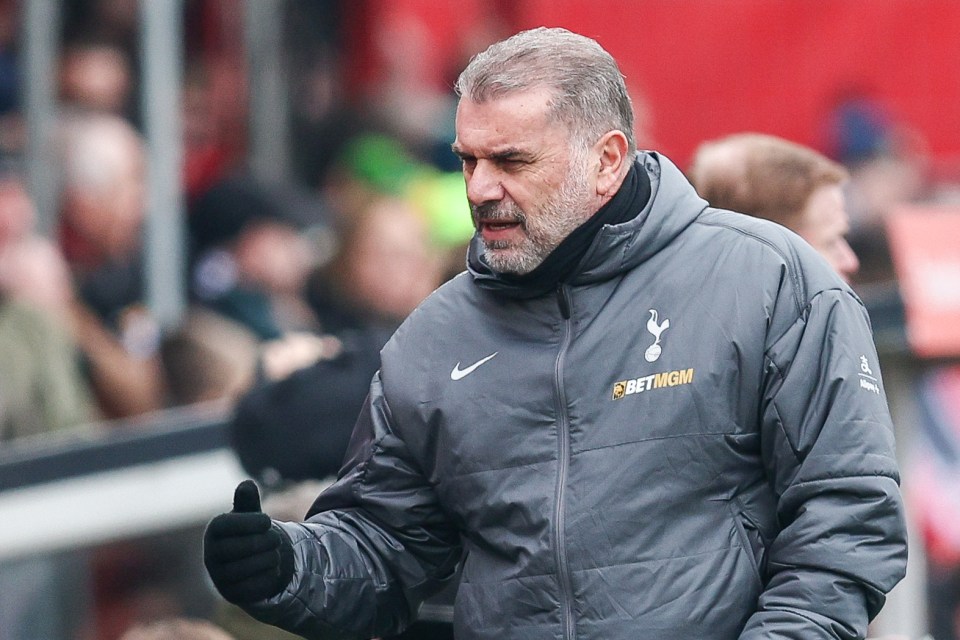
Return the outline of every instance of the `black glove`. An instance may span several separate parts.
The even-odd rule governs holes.
[[[204,535],[204,564],[216,588],[225,599],[236,604],[258,601],[275,596],[290,582],[294,572],[292,544],[286,533],[261,511],[259,491],[253,480],[243,480],[235,490],[233,511],[216,516],[209,522]]]

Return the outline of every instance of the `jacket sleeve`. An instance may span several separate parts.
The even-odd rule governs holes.
[[[339,480],[318,496],[304,523],[279,523],[293,541],[296,571],[288,587],[277,597],[245,607],[257,619],[309,638],[367,638],[398,634],[413,620],[422,601],[440,589],[452,577],[461,554],[459,534],[439,506],[433,489],[427,482],[406,445],[391,427],[391,413],[384,396],[378,373],[359,417]]]
[[[865,638],[868,622],[879,612],[890,589],[904,576],[906,567],[906,528],[894,450],[894,437],[868,317],[860,301],[847,290],[835,289],[816,294],[788,329],[767,347],[761,416],[762,454],[767,474],[776,494],[779,531],[767,549],[765,583],[756,612],[749,620],[740,640],[770,639]]]

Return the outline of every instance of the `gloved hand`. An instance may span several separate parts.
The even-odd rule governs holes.
[[[253,480],[243,480],[235,490],[233,511],[215,516],[207,526],[204,536],[204,564],[216,588],[225,599],[236,604],[258,601],[274,596],[282,591],[292,578],[294,571],[293,551],[290,539],[280,527],[274,525],[269,517],[261,511],[259,490]]]

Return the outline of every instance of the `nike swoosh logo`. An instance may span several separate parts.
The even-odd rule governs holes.
[[[451,380],[457,381],[469,375],[479,367],[490,360],[498,354],[498,352],[494,352],[494,353],[480,360],[464,369],[460,369],[460,362],[455,366],[450,375]]]

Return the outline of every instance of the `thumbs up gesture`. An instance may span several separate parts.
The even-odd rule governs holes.
[[[286,533],[261,511],[259,490],[253,480],[243,480],[235,490],[233,511],[215,516],[207,526],[204,536],[204,564],[216,588],[225,599],[236,604],[252,602],[272,597],[281,592],[290,581],[294,572],[293,552],[292,545]]]

